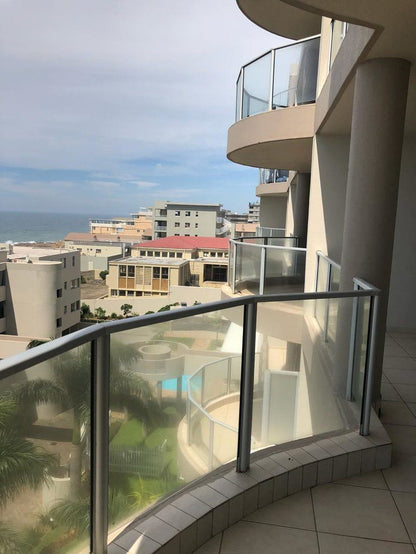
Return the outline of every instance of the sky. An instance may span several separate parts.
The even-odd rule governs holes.
[[[257,27],[242,15],[235,0],[37,0],[0,0],[0,211],[31,211],[126,215],[159,200],[221,203],[232,211],[247,211],[249,201],[254,201],[259,171],[226,160],[227,131],[235,119],[235,84],[240,67],[270,49],[290,42]]]

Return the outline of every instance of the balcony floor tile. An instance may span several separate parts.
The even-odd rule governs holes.
[[[334,554],[334,553],[351,554],[414,554],[413,545],[387,541],[374,540],[323,533],[318,534],[320,554]]]

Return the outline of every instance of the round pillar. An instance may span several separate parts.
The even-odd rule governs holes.
[[[341,261],[341,290],[352,290],[352,277],[361,277],[382,290],[380,304],[376,351],[376,374],[373,391],[373,399],[378,400],[380,388],[392,255],[403,137],[410,63],[404,59],[381,58],[367,61],[359,66],[356,73],[347,186],[343,241]]]

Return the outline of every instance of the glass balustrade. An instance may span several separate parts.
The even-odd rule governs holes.
[[[361,428],[363,435],[369,432],[362,415],[371,413],[368,389],[375,307],[378,291],[356,279],[354,291],[261,296],[243,296],[235,299],[95,325],[0,362],[0,487],[1,491],[0,540],[10,540],[8,551],[104,552],[106,544],[143,510],[211,470],[236,458],[240,470],[249,459],[249,452],[302,437],[315,436],[331,431]],[[264,276],[269,280],[267,266],[289,278],[299,274],[301,253],[283,249],[265,255]],[[317,304],[330,298],[334,315],[327,320],[333,331],[324,332]],[[235,243],[235,250],[250,248],[264,253],[264,245]],[[328,282],[322,263],[318,279],[322,286]],[[340,275],[332,274],[332,286],[337,288]],[[244,267],[243,271],[252,279],[252,268]]]
[[[300,41],[290,45],[274,49],[242,67],[236,85],[236,121],[248,117],[271,110],[312,103],[316,100],[317,71],[318,65],[320,37],[316,37]]]

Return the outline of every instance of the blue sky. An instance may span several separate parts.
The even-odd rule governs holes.
[[[1,210],[52,211],[123,215],[152,204],[157,199],[220,202],[231,210],[246,211],[248,202],[254,200],[258,171],[228,162],[225,155],[228,128],[233,122],[235,105],[235,82],[240,67],[266,50],[289,42],[256,27],[241,14],[234,0],[188,1],[100,0],[0,0],[1,12],[0,30],[1,42],[0,174]]]

